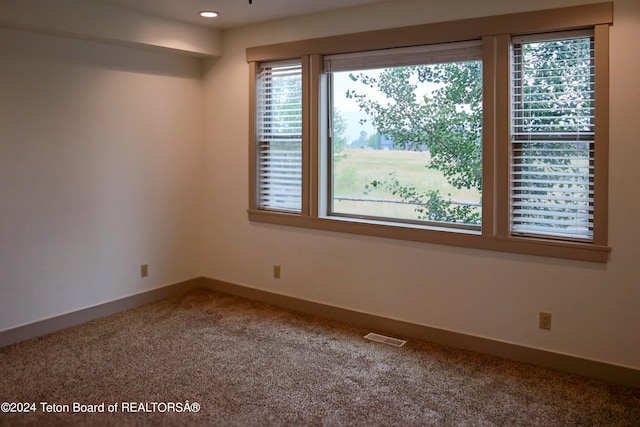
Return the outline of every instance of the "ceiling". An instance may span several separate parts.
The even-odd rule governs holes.
[[[249,0],[92,0],[136,10],[167,18],[222,30],[267,21],[288,17],[340,9],[392,0],[252,0],[253,4],[249,4]],[[205,10],[211,10],[221,13],[217,18],[207,19],[199,16],[199,12]]]

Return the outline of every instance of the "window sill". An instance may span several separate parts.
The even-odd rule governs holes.
[[[440,229],[408,224],[398,224],[338,217],[320,218],[287,213],[250,209],[247,214],[250,221],[320,230],[364,235],[410,241],[506,252],[593,262],[606,263],[609,259],[610,247],[577,242],[563,242],[532,238],[508,236],[507,237],[482,235],[476,231]]]

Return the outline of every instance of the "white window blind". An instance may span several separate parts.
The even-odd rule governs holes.
[[[359,52],[343,54],[330,55],[324,56],[324,72],[332,72],[373,69],[391,67],[422,65],[455,62],[463,62],[481,59],[482,53],[481,40],[446,43],[411,47]]]
[[[300,212],[302,203],[302,68],[300,60],[261,64],[256,83],[256,108],[257,179],[258,208]]]
[[[562,35],[548,35],[543,39],[521,37],[513,39],[512,76],[512,117],[511,208],[511,234],[539,237],[565,238],[570,240],[593,241],[594,119],[594,76],[593,37],[589,34],[573,32]]]

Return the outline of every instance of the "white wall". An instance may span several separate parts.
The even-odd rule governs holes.
[[[202,86],[200,61],[194,58],[156,51],[67,39],[0,28],[0,331],[198,276],[202,183]],[[139,269],[142,263],[149,263],[150,277],[141,280]]]
[[[1,0],[0,5],[0,25],[37,32],[76,37],[91,40],[98,40],[133,45],[166,49],[198,56],[221,56],[221,32],[208,27],[192,25],[155,16],[105,3],[82,0]]]
[[[244,28],[224,34],[224,56],[208,69],[205,79],[205,205],[203,273],[208,277],[386,317],[640,369],[640,275],[638,265],[640,190],[636,174],[640,150],[637,120],[640,66],[639,54],[633,42],[640,39],[640,3],[635,0],[615,1],[615,23],[611,30],[611,118],[610,243],[613,249],[610,262],[606,265],[365,237],[252,223],[247,220],[248,191],[248,67],[245,61],[246,47],[358,31],[581,4],[586,1],[531,0],[527,2],[459,0],[441,1],[400,0],[336,13],[326,13]],[[553,330],[544,332],[536,326],[539,311],[553,312]],[[272,264],[282,265],[282,279],[271,278]]]

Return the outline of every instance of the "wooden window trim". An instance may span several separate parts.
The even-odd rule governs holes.
[[[441,43],[480,39],[487,35],[504,34],[521,34],[576,29],[595,26],[599,24],[613,24],[613,2],[605,2],[578,6],[468,19],[357,33],[296,41],[249,48],[245,51],[247,62],[259,62],[298,57],[315,54],[324,55]]]
[[[609,65],[609,25],[599,24],[594,27],[595,51],[595,136],[596,146],[594,171],[595,169],[594,190],[594,243],[598,245],[606,245],[608,240],[608,176],[609,154]]]
[[[412,227],[402,224],[397,225],[386,222],[375,223],[371,221],[362,221],[331,218],[314,217],[260,210],[248,210],[248,217],[250,221],[265,223],[275,225],[290,226],[334,232],[347,233],[426,243],[439,244],[469,248],[560,258],[603,263],[607,262],[610,248],[605,246],[519,237],[484,236],[479,234],[435,230],[430,228]]]
[[[611,248],[607,246],[609,99],[609,42],[608,28],[613,22],[613,2],[455,21],[337,36],[249,48],[246,53],[250,65],[249,170],[249,203],[248,216],[250,221],[345,233],[349,233],[420,242],[603,263],[608,261]],[[482,39],[485,88],[483,103],[483,214],[482,233],[454,231],[429,227],[321,216],[318,206],[318,195],[322,174],[319,168],[320,145],[319,136],[320,75],[322,55],[466,40]],[[596,157],[594,243],[567,242],[557,240],[511,236],[509,232],[509,114],[510,72],[508,59],[512,35],[567,30],[592,27],[595,33],[596,93]],[[303,212],[296,214],[261,210],[256,207],[255,115],[255,79],[258,62],[301,57],[303,64],[303,91],[305,124],[303,145],[304,157]]]

